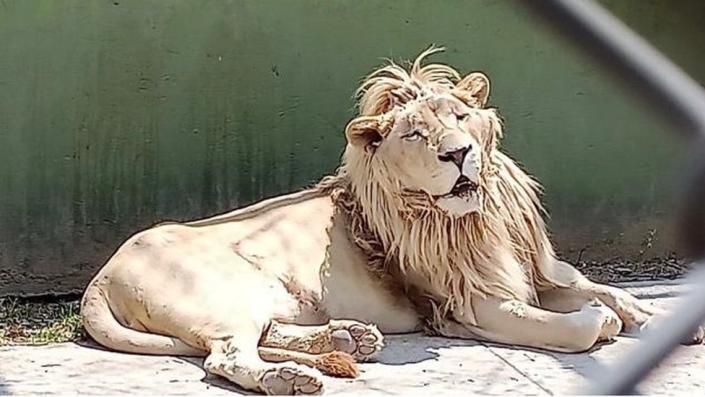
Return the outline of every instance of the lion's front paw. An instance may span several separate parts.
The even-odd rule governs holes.
[[[621,303],[620,307],[619,314],[624,323],[624,333],[629,334],[638,334],[645,329],[652,320],[654,315],[654,310],[643,303],[633,299],[622,299],[618,301]]]
[[[682,341],[681,343],[685,345],[693,345],[702,344],[705,339],[705,329],[703,326],[699,326],[695,332],[691,335]],[[655,315],[652,316],[638,328],[637,332],[643,332],[657,327],[659,322],[663,320],[663,314]]]
[[[687,345],[702,344],[705,340],[705,329],[703,326],[699,326],[695,333],[688,339],[684,340],[682,343]]]
[[[320,373],[314,369],[291,362],[292,363],[283,363],[265,372],[260,381],[260,386],[263,392],[269,395],[304,395],[321,394],[323,389]]]
[[[657,309],[635,299],[627,299],[623,297],[617,302],[621,303],[622,309],[620,313],[625,325],[624,330],[625,334],[638,335],[646,331],[654,328],[664,320],[669,315],[661,309]],[[705,329],[700,325],[695,333],[680,343],[688,345],[702,343],[705,338]]]
[[[368,325],[357,321],[349,320],[332,320],[329,325],[333,344],[336,350],[345,352],[350,354],[359,362],[371,361],[383,347],[383,336],[376,326],[372,325]]]
[[[621,332],[623,324],[622,321],[614,311],[600,302],[591,302],[582,309],[585,311],[595,312],[599,320],[600,326],[600,331],[597,341],[610,341]]]

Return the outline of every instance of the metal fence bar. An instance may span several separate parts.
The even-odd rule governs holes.
[[[639,97],[654,107],[655,111],[664,116],[677,127],[677,131],[693,142],[694,160],[689,170],[679,230],[688,253],[702,256],[705,252],[705,128],[705,90],[674,64],[616,18],[592,0],[525,0],[525,4],[589,52],[611,72],[615,73],[619,79],[641,93]],[[676,349],[682,340],[694,332],[705,319],[705,270],[699,270],[690,277],[697,287],[660,326],[645,333],[638,344],[614,367],[595,371],[591,388],[586,390],[586,394],[635,394],[635,386]]]
[[[549,26],[554,26],[593,55],[594,60],[603,64],[608,72],[616,73],[620,82],[629,84],[632,88],[641,92],[640,98],[648,101],[656,113],[666,116],[679,127],[677,131],[683,133],[688,137],[705,136],[705,90],[695,81],[637,34],[593,0],[526,0],[522,2],[547,20]]]

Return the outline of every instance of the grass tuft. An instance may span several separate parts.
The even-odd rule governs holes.
[[[49,302],[37,301],[30,299],[8,298],[0,298],[0,346],[21,345],[40,345],[52,343],[79,341],[85,339],[85,333],[81,323],[79,312],[79,302],[75,300],[61,300]]]

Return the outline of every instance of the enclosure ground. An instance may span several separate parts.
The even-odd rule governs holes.
[[[331,394],[431,394],[435,393],[516,394],[530,395],[568,393],[581,387],[596,365],[612,365],[638,341],[621,336],[617,341],[584,354],[558,354],[469,341],[429,337],[414,334],[389,337],[379,362],[361,365],[361,376],[354,380],[326,378],[326,393]],[[217,378],[206,376],[201,367],[202,359],[132,355],[105,351],[87,341],[64,343],[41,346],[0,346],[0,394],[153,394],[168,395],[185,394],[218,395],[244,392]],[[705,346],[689,346],[683,348],[642,385],[642,391],[651,394],[677,394],[702,395],[705,391]],[[651,305],[667,308],[679,300],[678,296],[689,287],[677,281],[662,280],[621,284]]]

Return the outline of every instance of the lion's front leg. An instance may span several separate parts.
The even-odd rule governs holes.
[[[624,324],[624,332],[633,334],[639,333],[653,324],[655,317],[659,317],[659,311],[644,304],[635,297],[623,289],[590,281],[570,264],[560,261],[555,261],[552,278],[566,287],[540,292],[540,297],[543,307],[554,308],[572,304],[568,303],[597,299],[608,306],[617,313]],[[702,343],[704,333],[702,327],[690,340],[684,341],[686,343]]]
[[[638,299],[622,289],[592,282],[571,265],[566,262],[555,260],[551,276],[557,282],[567,287],[554,290],[545,291],[542,298],[545,306],[561,305],[564,300],[582,300],[598,299],[603,302],[618,314],[624,323],[625,331],[630,332],[637,331],[647,324],[654,313],[652,309],[641,303]]]
[[[438,325],[437,331],[442,335],[450,337],[477,338],[500,343],[525,346],[562,352],[580,352],[590,349],[596,342],[611,339],[620,332],[622,324],[617,315],[607,307],[598,305],[586,304],[580,310],[569,313],[553,312],[532,306],[516,300],[504,300],[492,297],[485,298],[473,297],[472,305],[475,317],[476,325],[470,325],[465,319],[447,320]]]

